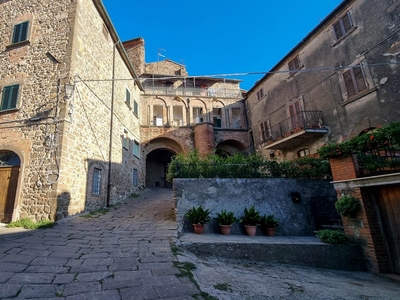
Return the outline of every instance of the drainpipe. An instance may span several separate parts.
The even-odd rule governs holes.
[[[113,129],[114,107],[114,100],[115,84],[114,79],[115,81],[115,58],[116,46],[119,42],[119,41],[113,45],[113,53],[112,74],[112,84],[111,105],[111,110],[110,127],[109,148],[108,169],[108,178],[107,193],[106,206],[108,207],[110,206],[111,190],[111,178],[112,156],[112,147]]]

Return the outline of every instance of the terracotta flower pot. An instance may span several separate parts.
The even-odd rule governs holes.
[[[246,232],[248,236],[255,236],[256,234],[256,232],[257,226],[245,225],[244,225]]]
[[[193,224],[194,230],[196,234],[202,234],[204,231],[204,224]]]
[[[275,234],[275,228],[266,228],[266,232],[268,236],[274,236]]]
[[[218,225],[220,226],[220,230],[223,235],[228,235],[230,234],[231,226],[232,225]]]

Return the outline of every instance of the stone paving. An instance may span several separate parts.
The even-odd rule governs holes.
[[[19,229],[0,228],[0,299],[14,298],[19,299],[65,299],[69,300],[82,299],[193,299],[192,295],[200,293],[197,287],[185,277],[174,276],[180,272],[173,264],[176,259],[171,250],[170,243],[176,241],[177,227],[174,218],[174,209],[171,190],[161,189],[153,189],[137,198],[129,198],[120,206],[104,214],[94,215],[88,218],[76,217],[57,224],[54,228],[28,231]]]

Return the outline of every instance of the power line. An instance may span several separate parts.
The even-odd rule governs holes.
[[[328,67],[315,68],[307,69],[303,68],[291,70],[270,71],[250,72],[225,73],[219,74],[198,75],[192,76],[177,76],[155,77],[149,77],[135,78],[123,79],[125,78],[117,79],[82,79],[74,81],[76,82],[97,82],[122,81],[143,81],[151,79],[155,81],[177,79],[182,79],[182,80],[208,77],[209,78],[219,78],[223,79],[223,77],[243,76],[272,74],[299,73],[324,72],[322,71],[340,71],[345,69],[349,69],[356,68],[361,66],[370,67],[382,66],[395,65],[400,65],[400,62],[383,62],[379,63],[364,63],[355,65]]]

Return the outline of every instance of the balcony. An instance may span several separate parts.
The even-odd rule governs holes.
[[[145,93],[147,95],[161,95],[184,96],[194,96],[207,97],[230,98],[238,98],[238,99],[242,98],[241,90],[237,89],[222,89],[209,87],[209,88],[184,87],[175,88],[173,87],[167,87],[148,85],[144,85]]]
[[[266,142],[265,149],[278,150],[293,147],[302,143],[321,136],[327,133],[329,131],[325,126],[323,119],[323,115],[321,111],[302,111],[271,127],[269,134],[269,138]]]

